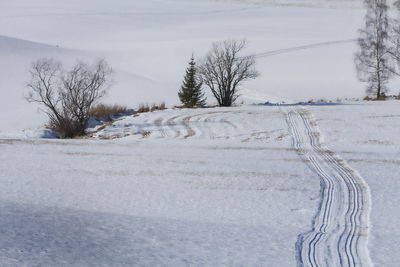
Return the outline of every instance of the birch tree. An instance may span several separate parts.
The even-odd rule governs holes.
[[[383,94],[387,92],[387,84],[391,76],[393,69],[391,65],[390,48],[388,41],[389,35],[389,27],[388,8],[386,0],[366,0],[367,13],[365,17],[365,26],[359,31],[360,35],[358,39],[359,49],[355,56],[355,62],[358,75],[360,81],[367,83],[367,93],[376,96],[376,98],[380,98]]]

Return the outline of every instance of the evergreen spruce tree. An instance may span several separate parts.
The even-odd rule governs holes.
[[[189,67],[187,68],[185,76],[180,90],[178,93],[179,98],[183,105],[186,107],[204,106],[206,103],[204,96],[204,94],[201,89],[202,83],[197,75],[196,63],[195,62],[193,54],[189,63]]]

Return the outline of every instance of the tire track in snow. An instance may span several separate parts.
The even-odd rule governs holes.
[[[107,137],[120,138],[128,136],[133,136],[141,134],[142,138],[151,138],[162,139],[166,138],[179,139],[198,138],[215,139],[220,138],[224,139],[239,138],[242,140],[248,136],[251,129],[254,125],[243,120],[238,123],[235,119],[236,115],[247,114],[242,111],[224,110],[178,110],[164,113],[158,112],[154,115],[149,113],[145,116],[127,117],[125,122],[121,119],[122,122],[117,125],[115,130],[106,126],[100,132],[108,133]]]
[[[182,132],[178,129],[176,129],[176,122],[175,120],[179,118],[180,116],[181,118],[181,115],[177,115],[177,116],[172,117],[167,120],[167,124],[173,132],[174,130],[175,132],[175,138],[176,138],[180,137],[181,133]]]
[[[193,133],[189,131],[188,132],[187,136],[185,136],[185,139],[189,137],[196,136],[194,135],[199,136],[205,135],[206,131],[205,130],[205,121],[211,122],[210,121],[216,122],[218,121],[209,120],[212,118],[216,118],[225,115],[223,114],[231,113],[231,111],[210,111],[212,112],[207,112],[194,115],[186,117],[183,119],[183,123],[186,127],[192,129]],[[223,125],[225,130],[227,122],[225,121],[220,120],[220,125]],[[211,136],[211,130],[209,127],[208,136]]]
[[[175,138],[179,138],[181,135],[181,128],[180,130],[178,126],[182,126],[183,125],[187,133],[186,134],[183,138],[185,139],[189,137],[194,136],[197,134],[196,132],[189,124],[193,118],[195,118],[203,115],[205,114],[200,114],[188,116],[188,114],[181,114],[172,117],[167,120],[166,121],[166,122],[170,129],[174,131],[175,133],[174,139]]]
[[[167,132],[164,128],[163,123],[164,118],[160,117],[161,118],[158,118],[154,120],[154,124],[159,128],[160,134],[161,135],[160,138],[164,138],[168,136]]]
[[[298,51],[303,50],[321,47],[326,46],[336,45],[337,44],[354,43],[358,40],[356,39],[346,39],[344,40],[330,41],[317,43],[305,45],[294,47],[269,51],[267,52],[259,53],[251,55],[255,57],[256,58],[262,58],[272,56],[289,53]]]
[[[227,138],[231,137],[229,133],[228,126],[237,132],[238,131],[238,127],[228,119],[225,115],[228,114],[232,114],[232,111],[219,111],[217,112],[210,112],[206,114],[210,116],[208,116],[203,118],[203,122],[205,123],[204,127],[205,126],[207,125],[208,131],[208,137],[211,139],[215,139],[218,135],[219,137],[223,136]],[[216,127],[215,126],[223,127],[222,128],[215,129]]]
[[[205,131],[204,126],[203,124],[201,128],[195,125],[195,124],[199,124],[201,122],[205,123],[210,121],[209,118],[212,117],[231,112],[229,111],[214,111],[210,112],[207,112],[194,115],[192,115],[184,117],[183,115],[179,117],[180,121],[184,126],[186,130],[187,134],[184,136],[184,140],[185,139],[196,136],[197,135],[203,135]],[[209,135],[211,135],[210,132],[209,130]],[[212,115],[210,116],[207,115]],[[195,120],[192,119],[197,119]]]
[[[215,122],[216,124],[216,120],[215,118],[219,115],[214,113],[212,113],[214,114],[206,117],[204,117],[205,128],[206,127],[208,131],[208,137],[211,139],[215,139],[217,137],[217,133],[216,133],[213,128]]]
[[[182,123],[183,123],[187,131],[187,133],[184,137],[184,139],[186,139],[188,138],[196,135],[196,131],[194,130],[190,124],[190,120],[194,117],[198,116],[200,115],[195,115],[193,116],[188,116],[182,119]]]
[[[315,267],[330,266],[372,266],[368,248],[370,201],[370,192],[368,186],[359,174],[333,152],[321,144],[320,133],[310,114],[305,109],[291,108],[287,112],[287,122],[292,136],[293,146],[299,155],[321,179],[321,199],[318,211],[313,221],[312,231],[299,235],[296,245],[298,266],[311,266]]]

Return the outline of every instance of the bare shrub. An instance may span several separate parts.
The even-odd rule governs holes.
[[[150,108],[148,104],[140,104],[139,107],[136,112],[139,113],[145,113],[150,111]]]
[[[387,95],[386,97],[386,94],[383,93],[379,96],[381,97],[379,97],[374,100],[383,101],[388,99]]]
[[[97,104],[91,108],[89,112],[89,116],[94,118],[97,120],[104,120],[108,121],[112,120],[114,116],[119,116],[127,114],[128,110],[129,109],[125,106],[115,104],[113,105]]]
[[[158,110],[165,110],[166,108],[165,102],[161,102],[159,105],[153,104],[152,103],[150,111],[152,112]]]
[[[156,104],[152,104],[150,110],[152,112],[158,109],[158,106]]]
[[[141,134],[143,138],[148,137],[151,135],[151,131],[142,131]]]
[[[382,93],[378,98],[375,98],[367,96],[363,98],[363,100],[368,101],[382,101],[387,100],[387,96],[386,95]]]
[[[165,102],[161,102],[159,105],[153,103],[150,107],[148,104],[140,104],[139,107],[136,112],[138,113],[142,113],[151,112],[158,110],[165,110],[166,108],[166,106]]]
[[[92,107],[98,100],[104,96],[108,87],[108,79],[113,71],[103,59],[92,65],[82,62],[77,63],[70,71],[65,71],[62,67],[61,63],[52,59],[43,58],[38,60],[33,63],[30,71],[31,77],[30,81],[27,85],[31,90],[27,98],[28,102],[38,103],[44,107],[44,112],[49,116],[49,127],[58,132],[61,138],[71,138],[84,135],[87,125],[89,117],[89,112]]]
[[[166,103],[165,102],[161,102],[159,105],[159,110],[165,110],[166,108]]]

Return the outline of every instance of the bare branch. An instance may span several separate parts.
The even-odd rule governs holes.
[[[103,59],[92,66],[80,61],[68,72],[63,71],[60,63],[50,59],[40,59],[32,64],[31,71],[31,80],[27,85],[31,90],[27,98],[28,101],[41,104],[49,118],[51,126],[59,131],[62,137],[71,137],[84,134],[85,129],[88,121],[90,108],[105,94],[108,87],[108,78],[113,71]]]
[[[239,53],[246,47],[246,41],[229,40],[221,42],[214,43],[211,50],[205,58],[199,68],[199,72],[205,85],[209,87],[214,96],[217,100],[220,106],[231,106],[238,97],[238,91],[241,83],[247,80],[256,78],[259,74],[255,69],[255,59],[253,56],[243,57],[239,57]]]

